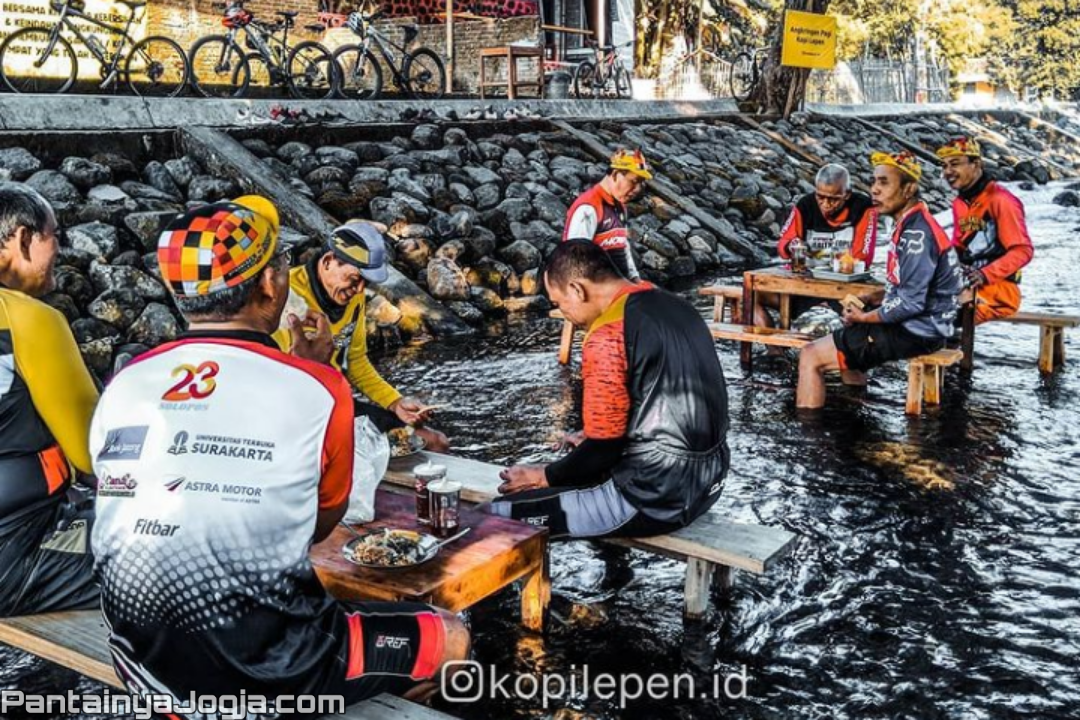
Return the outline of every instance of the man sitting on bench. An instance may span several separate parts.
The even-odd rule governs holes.
[[[954,221],[952,238],[964,269],[966,289],[961,297],[961,304],[975,301],[975,322],[979,323],[1011,316],[1019,310],[1021,299],[1019,284],[1022,270],[1033,258],[1033,247],[1026,225],[1023,205],[1020,200],[985,173],[978,141],[970,138],[957,138],[935,151],[944,164],[944,178],[958,194],[952,205]]]
[[[100,484],[93,541],[110,644],[119,677],[129,690],[173,695],[259,695],[271,701],[282,694],[342,695],[348,705],[384,692],[408,692],[437,677],[446,662],[466,658],[470,637],[460,620],[449,612],[417,603],[342,603],[328,596],[308,559],[311,545],[326,538],[345,514],[351,489],[353,458],[353,405],[348,381],[333,367],[303,358],[311,348],[302,328],[294,323],[293,356],[281,352],[269,335],[277,328],[289,291],[288,249],[280,243],[278,212],[266,198],[252,196],[195,207],[172,221],[158,241],[159,272],[191,326],[186,336],[140,356],[117,374],[101,398],[89,435]],[[143,432],[146,441],[122,454],[102,455],[108,436],[123,429]]]
[[[623,278],[600,247],[584,241],[569,241],[558,246],[545,265],[544,282],[551,299],[576,326],[588,329],[582,352],[584,430],[565,439],[574,448],[569,455],[549,465],[518,465],[502,471],[501,498],[491,504],[492,513],[549,527],[553,538],[661,535],[690,524],[716,501],[729,465],[727,396],[725,381],[709,329],[697,311],[687,302],[648,283],[633,283]]]
[[[887,285],[878,298],[863,298],[867,303],[885,297],[880,308],[865,311],[848,306],[844,312],[845,327],[804,347],[800,355],[796,406],[803,409],[821,408],[825,400],[824,371],[840,369],[845,384],[865,384],[865,371],[891,361],[928,354],[939,350],[952,333],[961,283],[958,259],[949,239],[918,196],[922,167],[910,152],[894,154],[874,153],[870,160],[875,168],[871,190],[875,208],[895,221],[887,261]]]

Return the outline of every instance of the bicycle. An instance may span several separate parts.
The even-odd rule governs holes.
[[[404,38],[401,44],[395,43],[371,24],[384,15],[380,12],[371,14],[355,11],[349,14],[344,24],[361,39],[361,43],[341,46],[333,55],[339,81],[338,90],[342,97],[357,99],[375,99],[381,95],[383,84],[383,75],[381,65],[372,48],[377,49],[390,71],[397,86],[412,99],[439,99],[444,95],[446,87],[446,71],[442,60],[438,54],[429,48],[421,47],[411,51],[407,49],[420,33],[416,25],[402,25]],[[396,62],[400,52],[401,63]]]
[[[226,35],[215,34],[199,38],[189,50],[192,86],[204,97],[244,97],[254,77],[261,86],[285,86],[293,97],[301,99],[323,99],[333,94],[337,83],[336,71],[330,51],[317,41],[304,41],[293,47],[288,44],[289,30],[295,26],[295,19],[299,12],[278,10],[279,22],[270,24],[257,20],[252,13],[244,8],[244,0],[234,0],[225,7],[222,23],[229,31]],[[252,52],[246,52],[237,39],[240,32],[244,32],[244,43]]]
[[[740,51],[731,62],[729,80],[732,97],[739,102],[746,102],[752,95],[757,85],[763,77],[765,63],[771,46],[766,46],[750,51]]]
[[[589,97],[598,98],[612,90],[616,99],[630,98],[632,93],[629,73],[616,50],[632,45],[633,41],[618,46],[608,45],[602,47],[593,40],[585,39],[586,44],[594,51],[596,61],[585,60],[578,64],[574,71],[572,80],[575,98]]]
[[[0,46],[0,78],[9,90],[16,93],[65,93],[76,83],[79,70],[78,58],[72,44],[61,32],[66,28],[83,45],[100,65],[101,89],[114,85],[123,77],[137,96],[175,96],[182,91],[187,81],[189,68],[186,55],[177,43],[166,37],[152,36],[136,42],[129,33],[138,9],[147,5],[145,1],[117,0],[131,10],[126,25],[122,28],[108,24],[87,14],[83,0],[55,0],[49,4],[59,17],[51,28],[35,27],[21,29],[8,36]],[[90,23],[117,37],[115,49],[111,50],[93,35],[86,34],[73,22],[73,18]],[[130,44],[130,52],[125,53],[125,48]]]

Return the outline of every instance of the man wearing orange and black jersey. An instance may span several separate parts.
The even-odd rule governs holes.
[[[561,244],[550,257],[543,277],[550,297],[572,323],[588,330],[582,352],[584,430],[566,438],[574,448],[566,457],[547,465],[518,465],[502,471],[501,498],[491,503],[491,513],[549,527],[552,538],[656,535],[689,525],[716,501],[729,465],[727,399],[725,381],[709,330],[697,311],[684,300],[645,282],[635,284],[619,276],[598,247],[581,241]]]
[[[1026,225],[1022,202],[984,172],[979,143],[971,138],[957,138],[938,149],[937,154],[944,163],[944,179],[959,193],[953,202],[953,241],[964,267],[968,290],[961,298],[961,302],[975,301],[975,321],[979,323],[1011,316],[1019,310],[1021,299],[1019,284],[1022,270],[1033,258],[1033,247]]]
[[[91,472],[87,432],[99,396],[63,314],[36,299],[54,288],[53,268],[59,249],[56,218],[47,201],[33,189],[17,183],[0,183],[0,617],[95,607],[100,599],[88,540],[94,516],[90,504],[68,496],[73,477],[72,466],[85,473]],[[117,452],[132,438],[114,438]]]
[[[827,164],[820,169],[815,178],[815,192],[800,197],[783,227],[777,248],[779,256],[784,259],[791,259],[790,247],[797,241],[803,245],[808,260],[812,264],[830,262],[835,251],[846,251],[869,268],[874,258],[877,236],[878,214],[868,196],[851,190],[850,174],[846,168],[837,164]],[[766,308],[779,308],[779,297],[773,293],[758,293],[754,312],[754,324],[771,328],[773,322]],[[797,316],[822,301],[809,298],[795,298],[792,309],[793,315]]]

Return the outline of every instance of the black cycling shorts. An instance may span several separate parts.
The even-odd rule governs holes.
[[[841,370],[865,371],[892,361],[910,358],[935,352],[944,346],[944,340],[924,338],[911,333],[899,324],[879,324],[859,323],[833,332],[833,337],[837,350],[838,362]]]

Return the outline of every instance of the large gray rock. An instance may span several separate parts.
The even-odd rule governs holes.
[[[414,214],[411,206],[395,198],[377,197],[370,201],[370,214],[372,219],[385,225],[391,227],[400,222],[416,222],[418,218]]]
[[[178,198],[145,183],[130,180],[122,182],[120,186],[123,191],[133,198],[158,201],[172,203],[176,203]]]
[[[73,227],[66,230],[66,235],[70,246],[76,249],[91,253],[100,258],[111,259],[117,254],[119,247],[119,240],[116,227],[99,222],[94,222]]]
[[[177,214],[173,212],[143,212],[128,214],[124,220],[125,225],[136,237],[147,252],[156,251],[158,241],[162,231]]]
[[[641,245],[662,255],[668,258],[676,258],[679,254],[679,249],[673,242],[663,235],[655,233],[645,233],[639,241]]]
[[[503,183],[501,176],[494,172],[482,166],[469,166],[464,168],[464,172],[472,181],[477,186],[481,186],[491,184],[501,187]]]
[[[232,198],[238,194],[238,189],[235,183],[231,180],[205,175],[200,175],[193,178],[188,188],[188,199],[192,201],[213,202],[218,200]]]
[[[51,292],[41,298],[42,302],[58,311],[64,316],[68,323],[72,322],[80,318],[81,314],[76,302],[69,296],[60,292]]]
[[[438,257],[430,259],[427,268],[427,279],[428,289],[431,296],[439,300],[464,300],[469,299],[469,285],[465,275],[453,261],[446,258]]]
[[[116,289],[129,289],[134,291],[145,300],[165,300],[168,296],[165,287],[156,280],[144,272],[130,266],[112,266],[97,262],[91,264],[90,279],[96,291],[100,293]]]
[[[533,200],[533,207],[536,213],[537,218],[559,228],[565,223],[568,210],[568,206],[554,194],[546,190],[536,194]]]
[[[306,183],[312,186],[320,186],[334,183],[339,185],[343,188],[350,184],[352,178],[347,170],[334,165],[324,165],[316,168],[307,174],[304,179]]]
[[[667,271],[670,265],[671,261],[667,258],[652,250],[648,250],[641,255],[640,262],[642,266],[651,270],[657,271],[662,273]]]
[[[430,243],[420,238],[408,238],[397,241],[394,245],[395,256],[399,262],[403,262],[415,270],[425,271],[433,253],[433,249]]]
[[[672,260],[668,268],[668,273],[673,277],[690,277],[694,276],[697,270],[694,260],[690,257],[682,256]]]
[[[130,340],[152,348],[156,346],[176,339],[181,330],[175,318],[167,306],[157,303],[149,303],[130,327],[128,335]]]
[[[391,172],[389,183],[389,188],[394,191],[397,191],[416,199],[425,204],[430,204],[432,200],[432,196],[429,190],[425,186],[413,179],[410,173],[404,169],[398,169]]]
[[[147,184],[148,184],[165,194],[175,199],[183,199],[183,193],[181,189],[175,181],[165,165],[157,161],[151,161],[144,169],[143,176]]]
[[[473,305],[464,301],[451,301],[446,304],[449,309],[466,323],[472,326],[480,325],[484,319],[483,313]]]
[[[521,287],[517,273],[508,264],[486,257],[474,263],[468,270],[466,276],[471,286],[476,287],[486,287],[501,295],[508,294]]]
[[[518,273],[523,273],[531,269],[539,267],[542,261],[541,253],[534,245],[524,240],[517,240],[496,252],[498,257],[507,263]]]
[[[120,188],[114,185],[99,185],[92,188],[88,191],[87,198],[94,203],[99,203],[105,205],[111,205],[122,204],[131,197]]]
[[[57,261],[57,267],[66,266],[71,267],[84,274],[88,274],[92,263],[96,260],[95,256],[89,253],[69,247],[63,245],[60,249]]]
[[[91,317],[79,319],[71,323],[72,333],[77,343],[81,344],[105,338],[112,338],[114,342],[119,341],[123,333],[117,327],[96,318]]]
[[[502,212],[508,221],[521,223],[526,221],[533,215],[533,207],[529,200],[518,198],[507,198],[497,205],[496,209]]]
[[[541,290],[541,282],[538,269],[532,269],[522,274],[520,282],[520,288],[522,295],[528,296],[540,294]]]
[[[471,189],[466,185],[462,183],[450,182],[449,189],[453,194],[459,203],[472,206],[476,204],[476,199]]]
[[[319,148],[315,151],[315,155],[319,162],[326,166],[331,166],[339,168],[349,173],[354,172],[360,163],[358,155],[353,151],[343,147],[331,146],[324,146]]]
[[[1080,207],[1080,194],[1071,190],[1067,190],[1056,195],[1053,199],[1053,203],[1066,207]]]
[[[100,295],[89,305],[88,310],[89,316],[124,330],[132,326],[146,307],[146,303],[135,290],[125,287],[105,291]]]
[[[40,170],[28,178],[25,182],[44,196],[51,203],[55,205],[67,205],[80,202],[82,197],[78,190],[62,173],[51,170]]]
[[[90,282],[82,273],[71,267],[58,265],[53,272],[56,284],[56,291],[71,297],[79,306],[85,306],[94,299],[95,292]]]
[[[79,344],[80,353],[87,368],[100,379],[107,377],[112,367],[112,358],[114,347],[118,344],[118,340],[110,337]]]
[[[739,210],[742,216],[750,220],[757,219],[766,211],[767,207],[762,198],[760,188],[753,184],[744,184],[736,187],[728,201],[729,205]]]
[[[381,161],[385,157],[384,152],[379,143],[364,141],[347,143],[344,147],[354,152],[361,163],[367,164]]]
[[[241,144],[257,157],[263,159],[274,155],[274,151],[266,141],[259,138],[249,138],[241,141]]]
[[[494,291],[485,287],[471,287],[469,291],[470,298],[470,302],[484,313],[489,315],[500,314],[505,312],[504,304],[502,298]]]
[[[131,160],[125,156],[114,153],[103,152],[92,155],[89,159],[94,162],[109,168],[112,174],[112,180],[115,184],[126,180],[139,178],[139,170]]]
[[[23,181],[42,169],[43,163],[25,148],[19,147],[0,149],[0,168],[7,170],[10,174],[11,179],[18,181]]]
[[[430,124],[422,124],[415,127],[411,135],[411,141],[416,148],[426,150],[433,150],[438,148],[442,143],[442,131],[438,125]]]
[[[528,242],[538,249],[543,249],[547,246],[560,241],[559,233],[546,223],[537,219],[528,223],[511,223],[511,235],[516,240]]]
[[[112,172],[108,167],[81,157],[67,157],[61,164],[59,170],[74,185],[85,192],[94,186],[112,183]]]
[[[474,228],[471,217],[467,212],[458,212],[451,215],[440,214],[433,219],[430,225],[435,234],[442,240],[447,240],[466,237],[472,234]]]
[[[551,304],[545,296],[541,295],[532,295],[532,296],[508,298],[504,300],[504,307],[506,311],[513,313],[546,313],[551,310]]]
[[[452,261],[456,264],[460,264],[465,258],[467,254],[467,249],[464,243],[460,240],[451,240],[440,246],[436,252],[436,256],[440,258],[444,258]]]
[[[280,158],[286,162],[292,163],[297,158],[313,154],[311,146],[301,142],[288,142],[279,147],[277,154]]]
[[[474,191],[476,206],[479,210],[487,210],[496,207],[500,201],[500,190],[497,184],[491,183],[479,186]]]
[[[175,184],[181,188],[187,188],[195,177],[203,173],[202,169],[196,161],[187,155],[178,159],[173,159],[167,160],[164,164],[167,171],[173,180]],[[268,145],[265,150],[265,154],[255,153],[258,157],[263,158],[270,157],[270,151]]]
[[[494,252],[498,244],[496,236],[488,229],[481,227],[475,227],[470,235],[462,239],[468,251],[469,258],[482,258],[487,256]]]

